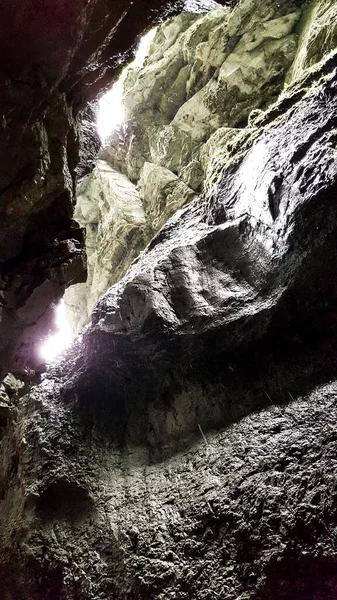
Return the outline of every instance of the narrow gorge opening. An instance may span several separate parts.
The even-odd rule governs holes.
[[[48,364],[52,363],[70,347],[74,337],[74,333],[68,320],[66,310],[64,299],[61,299],[58,304],[54,308],[54,329],[42,343],[40,347],[40,357]]]
[[[158,28],[154,27],[140,38],[134,59],[131,63],[124,68],[117,81],[113,84],[112,88],[103,95],[98,102],[96,128],[103,147],[111,134],[123,125],[125,118],[125,108],[123,102],[124,83],[129,70],[132,69],[141,69],[148,53],[150,45]],[[56,361],[70,346],[76,333],[72,327],[68,317],[65,300],[63,297],[54,308],[54,317],[53,330],[40,345],[39,354],[41,358],[48,365]]]
[[[1,148],[0,191],[0,533],[0,595],[13,600],[336,600],[337,580],[337,435],[336,291],[337,263],[337,6],[334,0],[235,0],[221,4],[209,0],[136,2],[96,0],[17,2],[0,5],[2,63],[0,67]],[[100,101],[100,114],[94,113],[100,93],[114,82],[123,64],[127,66],[113,88]],[[53,317],[57,331],[40,347]],[[132,63],[132,55],[143,32],[148,30]]]
[[[136,51],[134,60],[127,66],[123,70],[117,81],[113,84],[112,88],[101,97],[98,103],[97,128],[100,139],[103,145],[106,141],[111,133],[117,128],[122,125],[125,119],[125,108],[123,102],[123,90],[125,79],[130,68],[134,69],[142,67],[146,58],[150,45],[156,33],[155,27],[141,37]]]

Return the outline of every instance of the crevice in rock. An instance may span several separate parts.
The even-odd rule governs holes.
[[[44,522],[64,521],[76,524],[86,518],[90,518],[93,509],[91,501],[87,491],[71,481],[63,480],[55,480],[40,494],[37,504],[37,508],[38,514]]]
[[[4,374],[16,361],[19,378],[8,375],[0,385],[0,574],[5,600],[291,600],[336,600],[336,384],[337,262],[336,239],[337,208],[336,9],[333,0],[244,0],[217,5],[206,0],[168,20],[182,5],[158,0],[107,7],[104,1],[61,3],[52,15],[46,3],[38,8],[20,1],[1,7],[3,60],[0,75],[4,111],[2,148],[0,264],[0,358]],[[96,99],[135,51],[137,35],[162,20],[142,69],[129,69],[125,84],[126,123],[112,135],[96,159],[98,144],[93,122]],[[42,374],[35,357],[38,341],[50,328],[51,306],[68,285],[67,300],[74,312],[74,328],[87,323],[63,357]],[[89,275],[85,283],[84,239]]]

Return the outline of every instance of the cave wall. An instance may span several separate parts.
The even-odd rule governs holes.
[[[0,571],[7,600],[86,600],[213,599],[335,600],[336,590],[336,312],[336,182],[337,66],[334,58],[326,67],[328,72],[298,99],[255,141],[243,160],[224,173],[218,188],[210,197],[197,199],[169,220],[121,281],[109,290],[95,308],[92,325],[80,335],[63,360],[46,374],[41,384],[23,397],[21,390],[10,392],[14,415],[6,421],[1,444]]]
[[[264,109],[254,115],[254,127],[241,128],[231,146],[219,147],[209,189],[176,212],[156,234],[120,280],[104,294],[93,311],[91,324],[79,335],[65,356],[34,387],[9,375],[0,386],[0,576],[4,600],[273,600],[335,600],[337,591],[336,530],[336,318],[337,62],[333,44],[334,20],[322,18],[334,11],[334,4],[318,2],[320,18],[312,20],[312,5],[304,2],[297,33],[312,49],[326,43],[326,54],[306,58],[298,51],[286,76],[291,84]],[[109,215],[124,214],[130,203],[132,215],[139,214],[140,232],[145,225],[138,192],[119,170],[105,164],[111,204],[90,205],[90,185],[97,185],[97,173],[83,182],[80,191],[88,212],[99,209],[110,226]],[[116,181],[123,184],[129,203],[120,205]]]
[[[38,345],[51,327],[51,303],[62,297],[66,285],[86,279],[82,234],[72,220],[74,205],[75,181],[80,156],[85,160],[87,105],[109,84],[125,62],[131,58],[138,35],[156,19],[176,10],[179,4],[150,0],[141,5],[124,0],[112,8],[102,0],[77,0],[71,3],[61,0],[55,5],[51,0],[3,3],[0,9],[1,30],[0,39],[2,58],[0,70],[1,134],[0,214],[1,222],[0,247],[1,275],[1,324],[0,361],[3,372],[10,370],[20,373],[39,367]]]
[[[105,143],[95,170],[81,186],[77,195],[76,219],[85,230],[88,261],[88,282],[67,289],[66,297],[69,317],[75,331],[89,322],[93,308],[106,290],[120,279],[132,262],[154,235],[174,213],[201,193],[210,193],[219,180],[222,171],[260,135],[267,109],[286,94],[336,47],[336,6],[331,2],[283,2],[242,0],[236,7],[218,6],[202,15],[185,12],[168,20],[158,29],[143,66],[128,69],[124,86],[123,102],[126,114],[124,123],[113,132]],[[118,186],[124,191],[127,179],[131,197],[138,196],[136,213],[130,214],[129,192],[125,197],[126,212],[120,209],[121,203],[116,192]],[[138,214],[140,204],[143,215]]]

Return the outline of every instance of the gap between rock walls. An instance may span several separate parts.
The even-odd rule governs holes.
[[[336,348],[337,8],[333,0],[242,0],[219,4],[212,1],[179,3],[152,0],[108,6],[100,0],[52,6],[18,1],[0,8],[0,20],[5,26],[0,35],[4,58],[0,73],[0,102],[3,109],[0,182],[0,363],[0,575],[3,600],[337,600],[336,404]],[[99,102],[112,119],[113,129],[99,139],[96,116]],[[47,339],[57,309],[58,337]],[[110,104],[99,94],[117,85],[108,95],[124,105]],[[57,345],[66,342],[67,348],[57,357]],[[48,358],[40,357],[43,339]]]

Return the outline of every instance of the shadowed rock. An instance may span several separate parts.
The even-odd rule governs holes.
[[[66,357],[22,403],[15,428],[8,428],[2,443],[3,523],[0,530],[1,560],[7,598],[17,600],[27,591],[31,600],[90,599],[109,597],[118,600],[216,598],[334,600],[336,587],[336,495],[334,472],[336,456],[335,414],[336,376],[335,346],[336,212],[336,70],[319,87],[301,100],[257,140],[240,164],[225,172],[219,185],[210,197],[197,199],[170,219],[122,280],[105,295],[94,311],[92,326],[79,338]],[[73,518],[66,497],[70,490],[79,506],[79,520]],[[14,582],[9,575],[17,559],[22,567]],[[46,501],[57,487],[57,496],[49,514]]]

